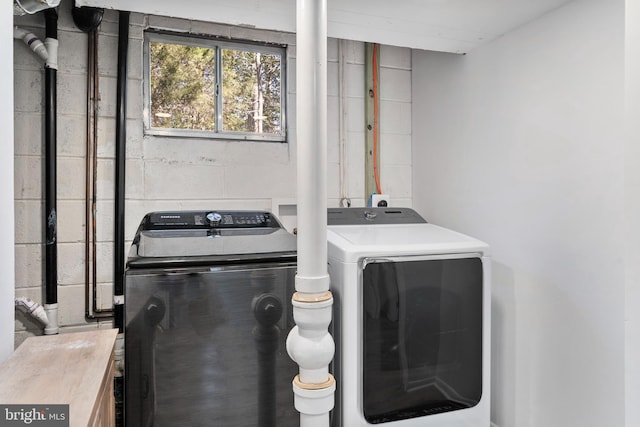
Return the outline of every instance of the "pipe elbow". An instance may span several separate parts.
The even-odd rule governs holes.
[[[14,39],[18,39],[23,41],[36,55],[44,61],[47,61],[49,57],[49,53],[44,43],[33,33],[18,27],[14,27]]]
[[[38,322],[43,326],[47,326],[49,324],[49,320],[47,315],[43,306],[34,301],[29,298],[25,297],[15,298],[15,306],[29,316]]]

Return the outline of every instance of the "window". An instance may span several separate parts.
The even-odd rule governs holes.
[[[150,32],[145,33],[145,133],[155,135],[272,141],[286,141],[285,110],[285,66],[286,48],[282,46],[191,37]]]

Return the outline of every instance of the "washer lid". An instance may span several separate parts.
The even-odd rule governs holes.
[[[261,211],[184,211],[182,212],[153,212],[146,215],[142,221],[131,246],[127,263],[128,268],[172,267],[257,262],[275,260],[296,260],[296,238],[284,229],[272,213]]]

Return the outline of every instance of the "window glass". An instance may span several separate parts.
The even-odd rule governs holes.
[[[152,127],[182,129],[215,130],[215,50],[210,48],[155,42],[151,42],[150,47],[151,124]]]
[[[225,131],[236,132],[247,132],[276,134],[281,132],[281,56],[233,49],[222,49],[223,99],[223,125]]]
[[[192,37],[151,32],[145,33],[145,133],[158,135],[253,140],[286,141],[284,93],[286,48],[281,46]]]

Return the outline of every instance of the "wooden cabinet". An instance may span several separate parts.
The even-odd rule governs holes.
[[[114,367],[114,348],[117,330],[112,329],[28,338],[0,367],[0,403],[5,404],[69,404],[69,419],[71,427],[109,427],[115,425],[115,411],[113,387]]]

